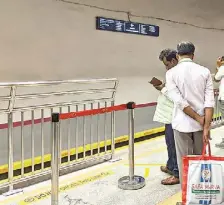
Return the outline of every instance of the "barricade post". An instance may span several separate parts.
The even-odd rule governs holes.
[[[113,158],[115,151],[115,111],[112,111],[111,114],[111,148],[112,158]],[[112,101],[111,105],[113,108],[114,104],[115,106],[114,101]]]
[[[8,173],[9,185],[9,191],[12,191],[13,189],[13,183],[12,185],[13,179],[13,135],[12,137],[13,133],[12,131],[13,127],[13,115],[14,114],[10,113],[8,115],[8,163],[9,169]]]
[[[59,163],[59,157],[60,159],[59,150],[59,145],[60,147],[59,138],[59,121],[60,116],[59,113],[52,113],[52,120],[51,118],[52,126],[52,146],[51,165],[51,171],[52,169],[51,178],[51,205],[58,205],[59,203]]]
[[[133,102],[129,102],[128,104],[127,102],[128,115],[129,133],[129,176],[125,176],[119,179],[118,182],[118,187],[124,190],[135,190],[143,188],[145,185],[145,180],[143,177],[134,175],[134,132],[135,134],[134,127],[134,113],[135,103]]]
[[[12,112],[14,105],[15,101],[15,97],[16,87],[14,86],[13,85],[10,89],[10,97],[8,109],[9,113],[8,114],[8,170],[9,188],[9,192],[14,193],[13,190],[14,186],[13,188],[14,167],[13,162],[14,162],[13,151],[14,151],[13,144],[13,112]]]

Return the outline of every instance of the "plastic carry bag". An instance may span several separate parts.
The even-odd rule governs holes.
[[[224,157],[216,157],[211,155],[210,143],[207,144],[209,145],[204,145],[203,151],[201,156],[189,156],[183,157],[183,173],[182,196],[182,204],[187,205],[191,205],[210,204],[214,205],[216,204],[220,204],[224,205]],[[206,155],[206,147],[208,146],[208,155]]]

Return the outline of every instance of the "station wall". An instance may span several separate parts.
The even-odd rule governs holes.
[[[190,0],[186,1],[174,0],[112,0],[70,0],[66,1],[58,0],[0,0],[0,23],[1,27],[0,38],[0,51],[1,55],[0,66],[0,81],[58,80],[64,79],[117,77],[120,81],[117,98],[117,102],[125,102],[129,100],[133,100],[139,103],[156,100],[158,93],[146,82],[154,76],[164,77],[165,71],[163,66],[158,59],[159,52],[166,47],[176,48],[177,43],[183,40],[192,41],[196,46],[196,61],[210,68],[214,73],[216,57],[224,54],[223,47],[224,21],[222,9],[224,5],[223,0],[217,0],[215,4],[208,0]],[[128,20],[128,12],[130,12],[130,20],[141,23],[153,24],[160,26],[160,37],[152,37],[95,30],[95,16],[101,16],[123,20]]]

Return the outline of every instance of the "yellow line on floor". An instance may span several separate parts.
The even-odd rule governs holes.
[[[12,196],[9,198],[5,200],[0,202],[0,205],[4,205],[7,203],[13,202],[17,201],[21,202],[25,200],[25,198],[27,198],[35,196],[39,193],[39,194],[43,193],[43,190],[46,190],[50,188],[52,186],[49,184],[42,187],[32,191],[25,193],[27,195],[20,195]],[[103,167],[97,168],[94,170],[89,171],[85,174],[81,174],[76,177],[79,179],[86,177],[92,176],[92,173],[98,173],[105,172],[114,167],[128,162],[128,159],[126,159],[114,163],[108,164],[107,164]],[[142,153],[134,157],[136,159],[144,157],[148,157],[148,156],[153,154],[162,152],[166,150],[166,146],[156,149]],[[72,176],[60,182],[60,184],[65,184],[74,180],[74,176]],[[154,141],[158,139],[154,138],[143,142],[145,142]],[[22,204],[18,203],[20,204],[18,205],[24,205]],[[128,147],[127,145],[126,147]]]
[[[86,151],[94,150],[92,149],[97,149],[99,144],[100,149],[101,148],[111,145],[111,140],[106,140],[108,141],[102,141],[98,143],[89,144],[84,147],[78,147],[77,149],[77,153],[83,153],[84,149]],[[147,130],[140,132],[135,133],[135,139],[137,139],[146,136],[162,132],[164,131],[164,127],[158,127],[160,128],[155,128]],[[63,150],[61,153],[61,157],[67,157],[69,152],[70,152],[70,155],[72,155],[76,154],[76,148],[73,148],[69,150]],[[115,144],[121,143],[127,141],[128,139],[128,135],[123,135],[125,136],[116,137],[115,140]],[[0,166],[0,174],[3,174],[8,172],[8,164],[6,164]],[[20,161],[16,161],[18,162],[14,162],[13,168],[14,170],[18,170],[21,169],[22,165],[22,162]],[[27,159],[23,161],[24,167],[24,168],[29,167],[32,165],[32,159]],[[39,164],[40,164],[42,159],[41,156],[37,156],[39,157],[35,157],[34,161],[34,165]],[[44,162],[47,162],[51,161],[51,154],[48,154],[44,155]]]
[[[161,202],[158,204],[156,205],[176,205],[177,202],[181,202],[182,201],[181,197],[182,198],[181,194],[183,193],[179,192],[170,197],[166,199],[162,202]]]
[[[149,177],[150,171],[150,169],[149,168],[145,168],[144,178],[145,176],[145,178]]]

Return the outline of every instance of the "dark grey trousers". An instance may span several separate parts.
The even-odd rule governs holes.
[[[177,161],[179,169],[179,175],[181,185],[182,183],[182,176],[183,172],[182,167],[183,169],[182,162],[182,157],[189,155],[200,155],[202,154],[203,144],[203,132],[201,131],[190,133],[183,133],[176,130],[174,130],[175,145],[176,149]]]

